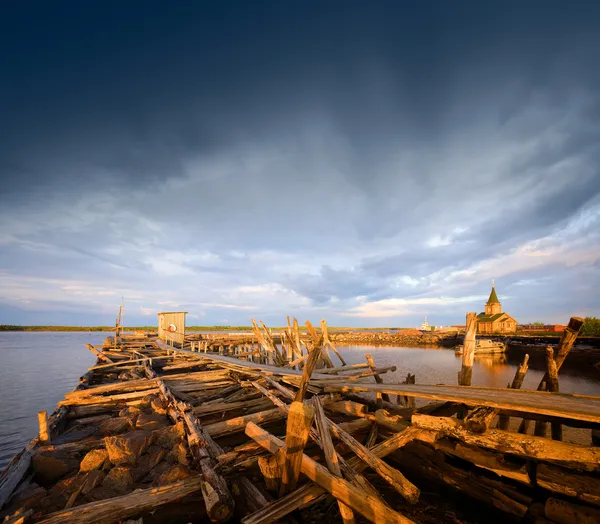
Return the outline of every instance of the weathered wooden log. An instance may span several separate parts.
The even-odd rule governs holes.
[[[285,459],[285,453],[282,449],[281,451],[272,455],[264,457],[258,457],[258,462],[259,468],[264,478],[267,489],[274,493],[278,493],[281,487],[281,480],[283,468],[283,464]]]
[[[376,472],[410,503],[416,503],[419,497],[420,491],[407,479],[398,470],[391,467],[370,451],[353,437],[346,432],[340,429],[338,425],[328,419],[329,428],[334,436],[340,440],[354,452],[357,456],[371,467]]]
[[[597,524],[600,520],[600,510],[584,506],[573,504],[564,500],[549,498],[545,504],[545,516],[553,522],[560,524]]]
[[[383,523],[401,523],[406,524],[414,522],[394,511],[379,500],[366,494],[348,482],[331,474],[325,467],[324,467],[304,454],[302,454],[301,471],[312,480],[328,491],[336,498],[359,513],[372,522]],[[281,449],[285,449],[285,443],[254,424],[250,422],[246,428],[246,434],[272,453],[275,453]]]
[[[279,408],[274,408],[259,412],[238,417],[204,426],[205,431],[213,438],[217,438],[243,431],[246,425],[250,422],[260,424],[264,424],[283,419],[286,417],[286,413]]]
[[[305,447],[308,440],[314,414],[313,408],[301,401],[294,401],[289,408],[286,429],[286,453],[282,473],[281,489],[279,495],[282,496],[295,489],[300,472],[300,466]]]
[[[554,351],[552,347],[548,346],[546,349],[546,355],[547,373],[548,379],[546,383],[546,390],[553,392],[559,392],[558,371],[556,362],[554,358]],[[534,430],[534,435],[544,437],[546,436],[548,423],[545,421],[537,421]],[[562,427],[558,424],[553,424],[553,440],[562,440]]]
[[[79,381],[82,386],[86,386],[90,385],[94,375],[93,371],[88,370],[87,372],[82,375],[79,379]]]
[[[501,453],[466,444],[460,441],[445,438],[441,438],[432,444],[435,449],[441,451],[447,455],[457,457],[478,467],[492,472],[499,476],[519,482],[530,487],[535,484],[530,477],[531,468],[528,468],[528,459],[511,457],[509,459]]]
[[[122,402],[142,398],[150,394],[154,394],[159,392],[158,388],[154,387],[149,389],[113,395],[103,395],[80,397],[76,397],[66,398],[58,403],[59,406],[73,406],[82,405],[89,406],[99,404],[106,404]]]
[[[364,491],[374,497],[381,498],[376,489],[361,475],[357,474],[341,456],[338,459],[340,467],[344,474],[347,480],[351,482]],[[257,383],[252,383],[255,387],[271,400],[274,404],[287,412],[291,408]],[[349,434],[361,429],[358,425],[357,421],[339,424],[338,427]],[[309,434],[315,443],[325,452],[324,446],[318,431],[311,429]],[[319,397],[313,397],[312,401],[321,403]],[[328,419],[326,419],[328,425],[332,422]]]
[[[175,483],[155,488],[139,489],[129,494],[86,504],[53,513],[38,521],[41,524],[62,524],[66,522],[73,524],[93,524],[99,522],[116,522],[148,511],[162,505],[174,502],[201,490],[202,479],[199,475]]]
[[[21,481],[29,469],[34,452],[34,450],[38,443],[37,439],[30,441],[21,453],[15,456],[4,470],[0,476],[0,510],[9,499],[14,490]]]
[[[529,354],[526,354],[521,365],[519,367],[516,372],[512,382],[509,386],[512,389],[520,389],[522,385],[525,376],[528,370],[528,366]],[[497,426],[498,429],[504,430],[508,430],[510,422],[510,417],[506,415],[500,414]]]
[[[321,348],[319,346],[315,346],[313,350],[310,353],[305,365],[303,369],[302,375],[298,389],[295,396],[295,401],[302,402],[306,393],[308,386],[309,386],[310,378],[315,367],[318,358],[321,352]]]
[[[233,515],[234,502],[226,482],[220,474],[215,471],[214,467],[216,463],[215,457],[223,452],[207,434],[197,418],[191,411],[192,406],[176,399],[161,379],[158,383],[161,394],[171,408],[176,411],[176,418],[183,420],[186,426],[186,433],[190,451],[202,473],[203,480],[201,489],[205,504],[207,513],[213,522],[225,522]],[[210,453],[211,445],[214,451]],[[149,367],[151,376],[153,371]]]
[[[442,456],[429,447],[418,442],[414,442],[400,452],[393,454],[391,458],[396,461],[404,468],[419,476],[448,485],[467,494],[471,497],[481,501],[487,504],[491,504],[502,511],[509,513],[519,518],[523,518],[533,500],[528,496],[502,482],[472,471],[465,471],[444,461]]]
[[[555,361],[557,370],[557,374],[573,346],[581,328],[583,327],[584,320],[578,317],[571,317],[568,325],[562,333],[561,339],[557,348]],[[537,389],[539,391],[546,391],[549,378],[548,373],[546,373],[540,382]],[[523,420],[518,430],[521,433],[527,433],[529,426],[529,421]]]
[[[238,402],[222,402],[211,404],[202,403],[201,405],[193,408],[194,413],[198,416],[203,416],[218,413],[223,413],[234,410],[243,409],[250,409],[264,404],[264,399],[258,398],[259,399],[236,401]]]
[[[379,433],[378,429],[379,427],[377,423],[373,423],[366,441],[365,442],[365,446],[369,449],[373,447],[376,444]]]
[[[324,368],[316,369],[313,371],[323,374],[336,374],[340,372],[343,372],[355,370],[369,368],[369,363],[359,363],[353,365],[345,366],[330,368]]]
[[[366,414],[367,407],[366,405],[351,401],[340,401],[338,402],[332,402],[327,404],[327,410],[333,412],[342,413],[347,415],[356,416],[365,416]]]
[[[466,317],[466,330],[463,343],[462,366],[460,373],[459,371],[458,381],[460,385],[467,386],[471,386],[472,369],[474,362],[474,357],[476,341],[476,332],[477,320],[475,312],[469,312]]]
[[[495,418],[498,410],[496,408],[480,407],[472,411],[465,419],[465,425],[467,429],[476,433],[485,433],[485,432]]]
[[[266,524],[279,519],[297,509],[307,507],[322,499],[328,493],[324,488],[313,484],[306,484],[293,492],[273,502],[251,515],[243,519],[243,524]],[[392,453],[417,437],[424,438],[428,434],[432,435],[432,442],[434,436],[429,432],[410,427],[401,433],[397,433],[388,439],[374,446],[370,451],[378,457],[383,458]],[[367,468],[367,464],[356,457],[352,457],[347,464],[355,471],[359,473]],[[358,421],[367,422],[363,418]],[[346,426],[345,431],[351,431]]]
[[[331,341],[328,334],[328,328],[325,319],[321,319],[321,329],[323,337],[323,343],[333,350],[334,352],[340,360],[342,364],[342,366],[346,366],[346,362],[342,356],[338,351],[335,346]]]
[[[600,448],[595,448],[549,440],[541,437],[520,435],[500,430],[491,430],[481,435],[470,432],[458,421],[448,418],[441,418],[418,414],[414,414],[412,418],[413,425],[419,428],[437,432],[445,436],[458,439],[468,444],[523,457],[568,464],[577,469],[588,471],[600,471]]]
[[[260,489],[245,476],[241,475],[232,480],[232,493],[235,499],[236,505],[236,512],[240,518],[256,511],[267,505],[272,501],[271,497]],[[243,512],[241,507],[239,506],[243,506]]]
[[[567,496],[572,497],[587,503],[595,504],[600,506],[600,476],[596,474],[579,473],[570,469],[543,463],[538,463],[535,469],[535,479],[536,485],[547,490]]]
[[[329,470],[334,476],[342,478],[342,474],[337,453],[333,444],[326,417],[322,406],[319,400],[315,399],[313,403],[315,410],[315,420],[318,433],[320,437],[326,462]],[[338,500],[338,504],[341,516],[344,523],[351,524],[355,522],[353,511],[346,505]]]
[[[89,350],[101,360],[102,360],[108,363],[114,364],[115,362],[112,360],[102,352],[98,351],[94,346],[90,344],[86,344],[86,348]]]
[[[397,404],[410,408],[415,409],[415,398],[409,397],[402,395],[397,395]],[[404,382],[406,384],[416,384],[416,375],[408,373],[406,378]]]

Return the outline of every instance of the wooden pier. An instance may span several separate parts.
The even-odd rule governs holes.
[[[124,335],[119,327],[104,347],[86,346],[98,359],[50,417],[39,412],[40,432],[8,466],[0,477],[0,516],[5,523],[220,522],[294,522],[326,503],[332,508],[327,519],[351,524],[360,518],[373,522],[411,523],[420,521],[421,490],[432,491],[432,485],[457,491],[513,521],[545,523],[600,522],[600,397],[560,394],[557,375],[578,333],[578,319],[574,319],[557,347],[548,351],[548,374],[536,392],[519,389],[528,366],[525,360],[508,389],[470,386],[471,344],[466,343],[459,385],[419,384],[410,373],[404,384],[385,383],[385,373],[396,369],[378,367],[370,354],[363,364],[348,365],[329,337],[324,320],[318,330],[307,322],[308,333],[301,337],[296,320],[276,335],[256,322],[253,335],[185,335],[176,313],[167,313],[157,335]],[[562,441],[563,426],[579,428],[587,437],[586,444]],[[521,420],[521,433],[509,430],[509,418]],[[414,399],[431,400],[417,409]]]

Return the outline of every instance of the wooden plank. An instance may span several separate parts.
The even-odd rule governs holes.
[[[301,471],[312,480],[331,493],[334,497],[361,514],[371,522],[382,523],[393,523],[412,524],[413,521],[394,511],[379,500],[365,493],[345,480],[334,476],[323,466],[304,454],[302,454]],[[285,443],[254,424],[249,423],[246,428],[247,435],[273,454],[285,448]]]
[[[329,383],[324,388],[324,392],[383,392],[396,395],[400,394],[405,396],[457,402],[472,406],[488,406],[503,409],[531,413],[536,413],[558,417],[593,422],[600,422],[600,397],[574,394],[544,392],[538,391],[503,389],[473,386],[468,387],[449,385],[362,384],[341,381],[337,383]]]

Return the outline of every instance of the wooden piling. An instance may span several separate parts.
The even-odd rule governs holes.
[[[38,411],[39,435],[40,444],[49,445],[51,441],[48,426],[48,417],[46,411]]]

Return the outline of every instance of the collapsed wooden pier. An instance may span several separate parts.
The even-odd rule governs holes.
[[[386,384],[381,377],[394,368],[378,368],[370,354],[364,364],[348,365],[329,337],[324,320],[319,331],[307,322],[307,334],[302,336],[294,319],[282,333],[274,335],[264,326],[255,325],[254,335],[185,335],[176,324],[164,324],[161,336],[125,335],[119,331],[101,347],[87,346],[99,358],[49,418],[40,412],[40,433],[9,465],[0,478],[0,513],[7,522],[235,522],[254,524],[281,521],[297,522],[298,511],[305,513],[329,500],[335,502],[335,519],[352,524],[359,516],[373,522],[417,522],[421,491],[437,486],[449,487],[500,511],[509,519],[536,522],[600,522],[600,449],[597,437],[600,426],[600,398],[558,393],[558,373],[581,326],[574,318],[557,349],[548,351],[548,373],[538,391],[519,390],[527,369],[526,359],[507,390],[470,386],[474,338],[467,333],[459,386],[418,384],[410,373],[405,384]],[[562,442],[562,426],[577,427],[588,434],[588,445]],[[520,432],[509,431],[511,418],[521,420]],[[433,401],[416,409],[415,398]],[[169,336],[169,328],[180,337]]]

